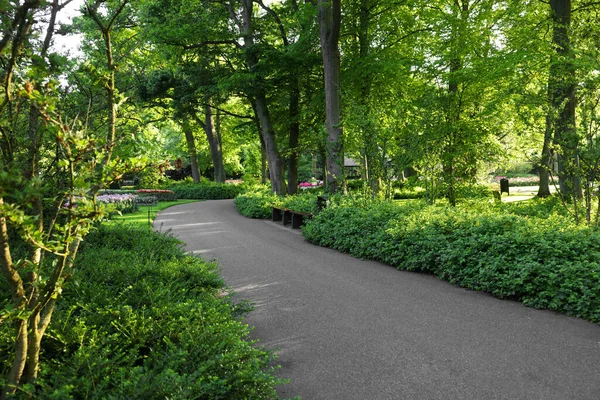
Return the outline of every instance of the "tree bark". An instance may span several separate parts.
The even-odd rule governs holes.
[[[458,77],[458,73],[463,69],[463,60],[459,53],[459,48],[462,44],[462,40],[461,26],[452,26],[452,43],[454,55],[449,64],[448,95],[448,120],[449,128],[442,155],[443,172],[443,176],[446,187],[446,197],[452,206],[456,206],[456,154],[458,146],[458,141],[460,133],[459,123],[461,118],[460,92]],[[465,0],[462,3],[457,0],[453,2],[458,11],[460,21],[464,21],[468,19],[469,9],[469,1]]]
[[[182,123],[182,129],[184,133],[186,140],[188,150],[188,154],[190,159],[192,174],[192,176],[194,183],[200,183],[202,179],[198,164],[197,149],[196,151],[195,140],[191,126],[187,119],[184,119]]]
[[[211,105],[205,105],[205,119],[204,128],[211,152],[211,157],[213,162],[214,174],[214,178],[215,182],[224,183],[226,179],[225,169],[223,164],[222,149],[217,130],[215,128],[213,113]]]
[[[546,117],[546,126],[544,135],[544,139],[540,163],[539,178],[539,187],[537,197],[544,198],[551,195],[549,183],[550,183],[550,171],[552,168],[552,154],[551,150],[552,138],[552,119],[549,113]]]
[[[252,20],[253,6],[253,0],[241,0],[242,6],[242,25],[243,47],[245,51],[246,61],[250,72],[255,75],[253,85],[251,99],[257,117],[260,122],[261,131],[261,135],[264,142],[269,168],[269,174],[271,181],[272,192],[282,195],[286,193],[286,187],[284,177],[284,166],[277,145],[275,131],[271,119],[262,80],[257,71],[258,57],[254,43]]]
[[[343,134],[341,118],[341,95],[339,39],[341,23],[341,0],[318,0],[318,20],[324,70],[324,79],[326,110],[327,143],[326,147],[327,159],[327,172],[326,179],[328,192],[337,193],[344,188],[344,151]]]
[[[581,197],[581,184],[579,175],[577,171],[577,157],[578,139],[576,131],[575,118],[576,95],[575,58],[571,48],[570,33],[572,4],[570,0],[551,0],[550,4],[553,23],[553,42],[555,50],[550,68],[549,81],[549,90],[551,94],[551,108],[549,112],[553,122],[554,135],[553,139],[557,155],[559,184],[562,195],[572,195],[576,197]]]

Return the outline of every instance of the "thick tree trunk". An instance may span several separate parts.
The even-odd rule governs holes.
[[[286,194],[286,187],[284,177],[284,163],[283,163],[278,150],[274,131],[266,102],[266,99],[262,93],[254,99],[257,117],[260,122],[261,128],[261,134],[264,142],[271,182],[272,192],[282,195]]]
[[[198,161],[197,152],[195,144],[195,140],[191,126],[187,119],[184,119],[182,123],[182,129],[184,133],[186,140],[187,147],[191,165],[192,176],[194,183],[200,183],[202,179],[201,174],[199,168]]]
[[[338,46],[341,21],[341,0],[318,0],[318,17],[324,72],[324,79],[326,110],[326,124],[328,133],[326,150],[327,154],[327,174],[325,178],[327,185],[327,190],[331,193],[336,193],[344,188],[344,156],[343,133],[341,121],[341,94],[340,71],[340,55]]]
[[[267,178],[268,174],[268,166],[266,148],[261,135],[260,137],[261,153],[261,182],[262,184],[266,184],[268,180]],[[259,134],[260,136],[260,131],[259,130]]]
[[[205,105],[205,117],[204,128],[211,152],[211,157],[213,162],[214,174],[214,181],[220,183],[224,183],[226,179],[225,168],[224,170],[222,151],[218,133],[215,128],[213,111],[211,105]]]
[[[256,76],[254,83],[252,101],[255,112],[260,124],[262,138],[264,142],[269,168],[269,175],[271,179],[271,186],[273,192],[281,195],[286,193],[286,187],[284,177],[284,166],[277,146],[276,137],[268,107],[265,92],[261,80],[261,76]],[[242,31],[246,60],[249,69],[252,74],[257,74],[256,67],[258,63],[258,58],[254,44],[252,20],[253,8],[253,0],[241,0],[242,6]]]
[[[549,78],[549,89],[551,93],[551,107],[550,114],[553,118],[554,138],[554,143],[557,147],[558,173],[561,195],[572,195],[576,197],[582,197],[580,178],[577,168],[577,156],[578,140],[575,123],[576,85],[574,54],[571,49],[570,35],[571,17],[571,0],[551,0],[550,5],[553,22],[553,42],[556,52],[551,64]]]

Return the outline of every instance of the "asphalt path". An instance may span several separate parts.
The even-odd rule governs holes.
[[[282,397],[300,396],[304,399],[583,399],[600,400],[600,326],[552,312],[531,309],[514,302],[496,299],[488,295],[458,288],[431,276],[400,271],[379,263],[360,260],[332,250],[315,246],[305,241],[298,230],[292,230],[269,221],[248,219],[238,214],[231,200],[192,203],[169,208],[160,213],[154,222],[155,230],[169,231],[186,242],[186,250],[210,260],[218,259],[226,283],[242,298],[252,300],[256,308],[244,320],[255,328],[251,336],[267,348],[277,350],[281,367],[277,374],[292,381],[278,390]]]

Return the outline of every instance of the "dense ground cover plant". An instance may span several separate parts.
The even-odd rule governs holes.
[[[559,311],[594,322],[600,322],[600,233],[596,229],[574,225],[569,217],[562,214],[562,209],[556,200],[549,200],[517,205],[470,203],[457,207],[438,206],[426,206],[421,202],[391,205],[384,203],[365,204],[359,203],[333,204],[310,220],[303,229],[303,234],[310,242],[347,252],[357,257],[377,260],[400,269],[434,274],[450,282],[470,289],[488,292],[498,297],[520,301],[529,306]]]
[[[217,183],[204,180],[201,184],[192,184],[188,183],[169,186],[169,189],[173,191],[177,199],[187,199],[210,200],[233,199],[241,192],[247,188],[242,184]]]
[[[146,399],[233,398],[276,398],[275,385],[282,382],[271,374],[271,354],[257,348],[247,338],[249,328],[240,322],[240,315],[248,306],[233,304],[229,296],[223,294],[223,283],[218,274],[218,266],[184,254],[176,239],[150,231],[146,228],[110,224],[89,235],[83,247],[70,285],[65,288],[66,295],[55,311],[54,319],[42,351],[42,368],[37,386],[49,398],[142,398]],[[5,354],[9,327],[0,324],[0,354]],[[5,357],[0,357],[2,369],[7,367]]]
[[[279,198],[275,193],[274,195],[268,187],[258,186],[253,189],[246,191],[236,196],[234,202],[238,211],[243,215],[250,218],[263,219],[271,218],[272,207],[279,204]]]
[[[317,212],[317,198],[318,194],[313,192],[305,192],[289,196],[280,196],[273,194],[269,188],[265,187],[257,187],[238,195],[235,199],[235,204],[240,214],[250,218],[265,219],[271,218],[273,207],[284,208],[299,212],[303,212],[313,214]]]

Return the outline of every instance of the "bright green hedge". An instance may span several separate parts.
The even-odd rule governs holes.
[[[233,199],[241,192],[247,188],[243,185],[222,183],[217,183],[208,181],[204,181],[199,184],[180,184],[167,187],[174,192],[177,199],[215,200],[226,199]]]
[[[552,212],[553,203],[540,202],[532,205],[478,205],[474,203],[456,208],[441,206],[426,206],[421,203],[400,205],[374,204],[366,207],[351,204],[329,207],[306,223],[302,233],[310,242],[349,253],[356,257],[377,260],[400,269],[434,274],[450,282],[470,289],[488,292],[500,298],[518,300],[529,306],[559,311],[594,322],[600,322],[600,232],[596,229],[574,225],[570,219]]]
[[[271,190],[265,187],[259,187],[245,192],[238,195],[234,200],[237,210],[243,215],[250,218],[263,219],[271,218],[272,212],[272,207],[279,202],[278,196],[272,193]]]
[[[271,218],[273,207],[277,207],[284,208],[300,212],[304,212],[314,214],[317,210],[317,194],[310,192],[302,192],[296,195],[284,196],[278,196],[272,193],[271,190],[265,187],[258,187],[240,194],[235,198],[235,204],[240,214],[250,218],[265,219]]]
[[[232,304],[229,296],[222,294],[223,282],[219,277],[217,265],[184,254],[175,239],[143,229],[110,224],[89,235],[78,259],[76,273],[64,292],[43,345],[41,370],[38,390],[47,398],[182,399],[239,399],[276,398],[275,386],[283,381],[273,376],[271,366],[272,354],[258,348],[246,338],[250,329],[241,322],[241,316],[248,306]]]

